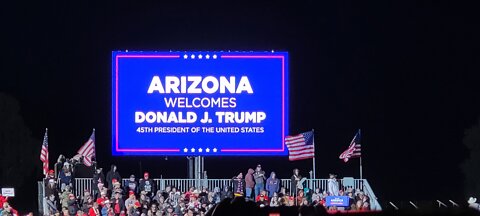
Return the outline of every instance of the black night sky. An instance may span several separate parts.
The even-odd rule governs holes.
[[[351,2],[335,1],[237,1],[233,2],[179,1],[61,1],[54,3],[50,1],[10,1],[1,3],[2,53],[0,68],[0,91],[16,98],[20,105],[20,113],[32,134],[38,141],[35,147],[39,153],[45,126],[49,128],[51,165],[61,152],[70,158],[88,138],[92,128],[96,128],[97,156],[100,164],[106,171],[111,163],[118,164],[120,173],[125,177],[131,173],[139,175],[141,170],[149,170],[153,176],[161,175],[165,178],[186,177],[187,160],[183,158],[145,157],[112,157],[110,147],[111,137],[111,50],[172,50],[259,51],[270,50],[289,51],[290,60],[290,133],[294,134],[314,128],[317,157],[317,176],[325,179],[330,171],[342,176],[359,176],[358,160],[352,160],[346,164],[337,157],[345,149],[358,128],[362,129],[364,175],[381,201],[402,200],[464,199],[464,179],[460,165],[469,153],[462,143],[464,130],[475,124],[480,116],[480,70],[478,8],[456,1],[396,1]],[[305,176],[311,167],[311,160],[290,163],[287,157],[206,158],[206,168],[210,178],[228,178],[261,162],[266,171],[275,171],[283,178],[290,178],[292,168],[299,167]],[[41,179],[40,160],[36,160],[38,168],[35,172],[35,180]],[[32,191],[21,195],[32,197],[36,189],[32,186]]]

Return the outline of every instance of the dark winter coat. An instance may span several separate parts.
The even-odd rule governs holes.
[[[110,170],[108,171],[106,177],[106,182],[109,189],[111,189],[113,188],[112,179],[117,179],[120,183],[122,180],[122,179],[118,171],[114,170],[114,166],[116,165],[112,165]]]
[[[146,180],[145,179],[141,179],[140,181],[139,190],[142,191],[146,191],[148,195],[155,194],[156,190],[155,192],[156,186],[155,188],[155,183],[152,178],[151,180],[150,178]],[[148,185],[147,183],[148,181]]]

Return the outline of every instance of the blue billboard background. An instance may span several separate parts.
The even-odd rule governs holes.
[[[112,155],[191,155],[215,156],[234,155],[257,155],[286,155],[288,150],[284,147],[283,140],[288,132],[288,54],[283,52],[126,52],[112,52]],[[234,76],[238,87],[240,77],[247,77],[252,90],[251,94],[245,91],[239,93],[221,92],[207,93],[170,93],[155,91],[147,93],[155,76],[160,78],[164,90],[166,86],[165,77],[170,77],[195,76],[204,78],[210,76],[220,79],[221,76],[228,78]],[[258,122],[239,122],[231,123],[219,122],[215,112],[225,112],[241,114],[247,112],[257,117],[263,113],[265,118]],[[165,99],[180,99],[184,101],[202,100],[209,101],[225,98],[227,106],[189,107],[179,106],[167,107]],[[136,122],[136,114],[145,115],[149,112],[165,112],[168,116],[174,115],[172,122],[149,123],[145,121]],[[197,115],[197,121],[189,123],[178,122],[179,114],[185,116],[188,111]],[[206,111],[212,122],[201,123]],[[206,85],[212,87],[212,82]],[[191,84],[187,82],[186,87]]]

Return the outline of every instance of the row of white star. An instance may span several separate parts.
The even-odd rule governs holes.
[[[204,57],[202,54],[198,54],[198,56],[194,55],[195,54],[191,54],[189,57],[187,54],[184,54],[183,58],[186,59],[188,59],[190,57],[192,59],[198,58],[199,59],[203,59],[203,58],[207,59],[214,58],[212,59],[217,59],[217,55],[215,54],[211,56],[208,54],[207,53]]]
[[[211,149],[210,148],[206,148],[205,151],[205,152],[209,153],[207,152],[210,152]],[[196,152],[196,149],[195,148],[191,148],[190,151],[192,152]],[[188,148],[184,148],[183,150],[184,152],[188,152],[189,149]],[[203,149],[202,148],[198,148],[198,152],[203,152]],[[212,150],[213,152],[217,152],[217,148],[213,148]]]

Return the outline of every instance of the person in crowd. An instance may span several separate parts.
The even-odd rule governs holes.
[[[202,187],[202,190],[199,194],[199,198],[202,199],[202,200],[207,198],[209,192],[207,187],[203,186],[205,187]]]
[[[268,206],[269,202],[266,200],[266,196],[262,194],[259,194],[258,196],[258,200],[256,202],[257,206],[262,207]]]
[[[206,199],[201,203],[203,203],[208,205],[212,204],[215,204],[216,202],[214,198],[214,192],[209,192],[207,195]]]
[[[152,196],[155,192],[155,184],[153,180],[149,178],[149,173],[147,172],[144,173],[144,178],[140,180],[139,186],[139,190],[141,191],[145,191],[147,196]]]
[[[99,196],[100,192],[99,187],[98,189],[98,184],[102,183],[102,186],[105,182],[105,177],[103,173],[102,168],[97,168],[94,173],[93,175],[92,182],[93,190],[93,194],[94,198],[97,198]]]
[[[132,191],[136,193],[137,195],[139,192],[139,185],[137,181],[136,180],[135,175],[131,174],[129,178],[127,182],[126,182],[124,187],[124,191]]]
[[[264,199],[267,201],[269,201],[269,198],[266,190],[262,190],[259,195],[255,198],[255,201],[258,201],[263,194]]]
[[[309,204],[308,200],[305,198],[303,198],[300,203],[300,206],[308,206]]]
[[[265,173],[262,169],[261,165],[259,164],[258,164],[253,175],[255,183],[255,197],[259,195],[261,190],[264,190],[265,188],[265,182],[266,176],[265,178]]]
[[[362,210],[363,205],[363,201],[362,200],[358,200],[354,203],[356,203],[356,209],[358,210]]]
[[[68,208],[69,195],[72,194],[71,189],[70,191],[70,186],[67,185],[64,189],[60,196],[61,207],[64,208]]]
[[[7,196],[3,196],[1,193],[1,190],[0,193],[0,213],[3,208],[3,204],[6,202],[8,202],[8,198]],[[46,197],[48,197],[47,195]]]
[[[55,178],[58,178],[59,176],[60,171],[61,171],[64,166],[64,164],[66,161],[66,159],[64,155],[60,154],[58,158],[56,163],[54,164]]]
[[[94,201],[93,197],[88,197],[90,198],[87,198],[86,202],[83,202],[82,205],[81,210],[82,208],[83,212],[88,213],[90,208],[93,206]]]
[[[144,207],[145,206],[149,206],[151,201],[149,196],[147,196],[147,192],[143,191],[140,194],[140,196],[139,201],[142,206],[143,209]],[[149,207],[145,208],[148,209],[148,208]]]
[[[101,195],[102,190],[103,191],[105,191],[106,188],[104,187],[104,183],[101,183],[101,182],[97,184],[97,187],[98,193],[94,195],[94,199],[98,199]]]
[[[184,201],[182,200],[181,200],[177,203],[179,204],[175,207],[175,211],[174,211],[176,215],[184,215],[184,214],[186,210],[187,209]]]
[[[69,163],[67,162],[65,162],[63,167],[59,173],[60,185],[61,190],[63,190],[67,185],[71,187],[73,186],[72,181],[73,179],[71,167]]]
[[[280,188],[280,179],[276,178],[276,176],[275,172],[271,172],[270,177],[267,179],[266,184],[266,189],[268,192],[269,197],[272,197],[274,193],[275,193],[279,192]]]
[[[221,192],[219,187],[215,187],[213,192],[213,196],[214,202],[215,204],[220,203],[221,199]]]
[[[118,193],[123,196],[124,194],[123,189],[121,187],[120,181],[119,181],[115,179],[114,179],[113,183],[112,196],[114,196],[116,192],[117,193]]]
[[[93,204],[91,208],[89,208],[88,215],[91,216],[101,216],[101,212],[100,212],[98,203],[97,202],[93,202]]]
[[[298,190],[297,193],[296,201],[296,205],[300,205],[305,197],[304,195],[305,195],[303,190]]]
[[[272,196],[270,200],[270,206],[273,207],[278,207],[280,206],[278,194],[275,192]]]
[[[125,203],[122,197],[122,194],[117,192],[113,194],[115,195],[114,196],[111,200],[111,204],[113,209],[114,214],[118,216],[122,211],[125,212]]]
[[[246,192],[246,196],[247,200],[252,198],[252,192],[255,186],[255,181],[253,176],[254,170],[250,168],[249,168],[246,175],[245,176],[245,181],[246,185],[245,188]]]
[[[473,197],[470,197],[467,201],[469,208],[474,208],[472,209],[480,210],[480,204],[478,203],[477,202],[477,198]]]
[[[85,189],[82,196],[81,203],[81,204],[86,203],[89,198],[93,198],[89,190],[87,189]]]
[[[233,177],[232,179],[233,183],[233,189],[234,187],[233,193],[234,191],[234,196],[243,196],[244,194],[244,188],[245,182],[243,178],[243,173],[239,173],[238,175]]]
[[[135,214],[137,208],[141,207],[140,203],[136,198],[135,193],[132,191],[129,192],[129,197],[125,202],[125,206],[128,215],[132,215]]]
[[[113,216],[115,215],[111,206],[111,204],[110,200],[105,200],[104,205],[102,208],[101,213],[102,216]]]
[[[363,202],[363,204],[361,210],[362,211],[369,211],[370,210],[370,206],[369,202]]]
[[[50,179],[49,178],[48,183],[45,188],[45,197],[50,197],[48,196],[54,195],[56,198],[58,194],[59,193],[54,179]]]
[[[222,201],[223,200],[227,198],[233,198],[233,194],[232,189],[229,185],[225,185],[223,190],[220,195]]]
[[[295,195],[299,188],[299,183],[302,178],[302,177],[299,173],[299,169],[294,169],[293,172],[293,174],[291,178],[291,182],[290,193],[291,195]]]
[[[283,197],[286,193],[286,188],[282,186],[281,185],[280,190],[278,193],[278,196],[281,197]]]
[[[155,216],[160,215],[160,209],[159,211],[158,207],[156,203],[153,203],[150,207],[150,208],[147,213],[147,216]]]
[[[152,202],[155,203],[159,204],[164,202],[165,199],[162,194],[162,191],[158,190],[156,194],[152,199]]]
[[[336,175],[334,174],[329,174],[328,185],[328,189],[327,191],[329,195],[334,196],[338,196],[339,194],[339,184],[336,178]]]
[[[165,214],[163,215],[168,216],[175,216],[174,209],[170,204],[166,209]]]
[[[3,208],[1,214],[1,216],[18,216],[18,211],[17,211],[13,208],[12,208],[8,202],[4,202],[3,204]]]
[[[165,188],[164,192],[163,190],[161,194],[164,198],[166,200],[169,198],[171,190],[171,186],[169,185],[168,184]]]
[[[55,183],[57,179],[55,176],[55,171],[53,170],[49,170],[46,175],[45,179],[44,180],[44,184],[47,185],[50,179],[54,179]]]
[[[314,193],[312,195],[312,203],[319,203],[319,202],[323,197],[323,196],[321,192],[320,188],[315,188]]]
[[[107,172],[106,179],[106,181],[107,185],[106,185],[108,189],[112,189],[113,188],[112,179],[116,179],[120,180],[122,179],[118,171],[117,172],[117,167],[115,165],[111,165],[111,169]]]
[[[71,192],[68,196],[67,206],[69,215],[71,216],[75,216],[76,215],[78,210],[79,210],[78,204],[75,195],[72,193]]]
[[[60,212],[58,210],[57,207],[57,202],[54,194],[51,194],[46,201],[47,211],[47,215],[54,215]]]
[[[98,197],[96,201],[100,207],[101,208],[103,208],[106,200],[108,200],[107,193],[105,190],[103,190],[100,192],[100,196],[99,199]]]
[[[200,207],[200,202],[198,200],[198,193],[194,193],[194,195],[190,196],[190,199],[187,206],[188,208],[192,209]],[[197,190],[194,192],[198,192]]]
[[[192,196],[195,189],[195,187],[190,187],[189,189],[185,194],[185,200],[188,202],[190,198],[191,194]]]

